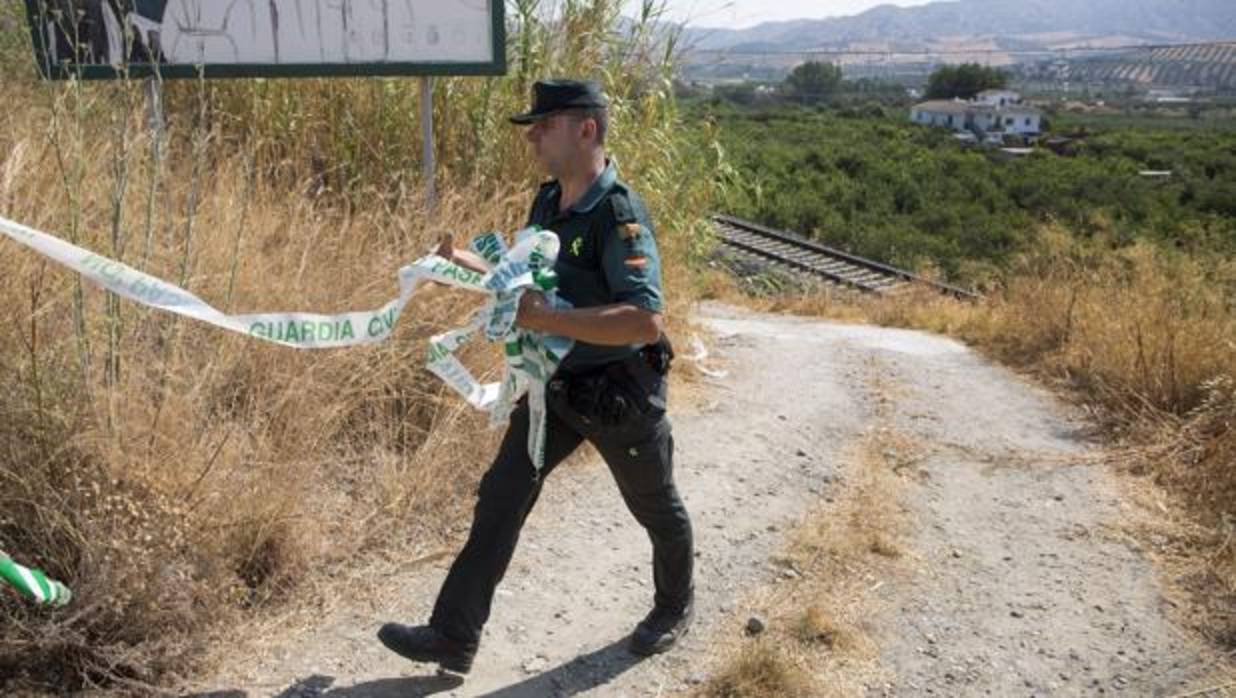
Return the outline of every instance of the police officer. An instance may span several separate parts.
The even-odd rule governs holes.
[[[444,581],[428,624],[414,627],[388,622],[377,635],[390,650],[415,661],[430,662],[457,673],[469,672],[498,585],[512,557],[522,525],[538,497],[545,476],[587,439],[605,460],[631,513],[646,530],[652,542],[655,593],[653,609],[636,625],[628,646],[634,654],[649,655],[668,650],[688,629],[693,614],[693,545],[691,524],[673,479],[671,425],[665,414],[666,376],[673,353],[663,334],[660,264],[650,218],[641,198],[618,179],[614,164],[605,157],[608,101],[595,81],[553,80],[534,84],[532,111],[509,119],[527,127],[526,137],[537,160],[554,179],[540,187],[527,222],[558,233],[562,247],[555,267],[561,294],[574,308],[555,311],[539,293],[524,294],[516,323],[529,330],[573,338],[576,343],[548,385],[545,463],[539,478],[527,453],[529,412],[526,400],[515,409],[498,453],[481,482],[470,535]],[[483,270],[482,262],[469,252],[455,249],[448,237],[439,251],[461,264]]]

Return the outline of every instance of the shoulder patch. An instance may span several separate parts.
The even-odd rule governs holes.
[[[637,237],[638,237],[643,227],[639,223],[633,222],[628,223],[622,223],[617,226],[618,232],[622,239],[627,240],[632,240]]]

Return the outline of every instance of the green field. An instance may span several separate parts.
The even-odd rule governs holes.
[[[1093,130],[1144,130],[1159,131],[1164,130],[1207,131],[1236,133],[1236,116],[1230,108],[1201,109],[1194,116],[1186,109],[1160,110],[1127,110],[1116,112],[1061,112],[1051,118],[1057,131],[1070,131],[1082,128]]]
[[[1083,237],[1104,237],[1116,247],[1142,238],[1193,251],[1230,253],[1236,249],[1236,131],[1161,127],[1155,124],[1116,128],[1090,122],[1086,136],[1074,142],[1069,156],[1043,150],[1023,159],[1002,160],[985,151],[957,146],[948,132],[908,124],[903,110],[891,107],[807,108],[779,105],[762,108],[741,108],[716,102],[693,104],[695,117],[714,121],[736,175],[719,206],[726,212],[802,233],[863,255],[909,267],[936,266],[953,279],[976,281],[1004,267],[1014,254],[1030,249],[1043,224],[1056,223]],[[1172,170],[1173,176],[1165,182],[1138,175],[1142,170]],[[1073,131],[1077,124],[1066,121],[1060,131]]]

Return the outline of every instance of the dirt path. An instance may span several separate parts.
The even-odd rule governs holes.
[[[770,562],[788,529],[819,499],[833,496],[840,459],[874,415],[874,399],[862,367],[876,358],[902,389],[891,413],[896,427],[922,443],[919,478],[906,492],[915,530],[906,544],[915,569],[907,580],[882,586],[878,594],[889,611],[876,620],[874,634],[891,680],[867,687],[869,695],[1170,695],[1193,685],[1210,670],[1203,653],[1166,623],[1151,567],[1136,550],[1108,532],[1121,515],[1114,488],[1098,466],[1079,465],[1085,447],[1061,408],[1040,391],[950,340],[913,332],[834,324],[709,307],[702,313],[718,338],[712,350],[729,368],[728,378],[708,380],[703,409],[675,415],[678,479],[695,524],[698,550],[697,622],[684,647],[657,658],[638,662],[623,649],[626,635],[652,603],[648,540],[629,517],[605,468],[596,462],[555,472],[528,524],[502,587],[473,672],[463,684],[391,655],[373,637],[383,620],[417,622],[426,617],[449,559],[399,573],[389,593],[337,605],[306,631],[290,631],[195,687],[199,695],[364,698],[428,695],[530,697],[580,695],[657,696],[684,690],[705,676],[715,641],[741,633],[743,598],[778,580],[782,571]]]

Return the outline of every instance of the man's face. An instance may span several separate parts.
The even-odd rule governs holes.
[[[581,119],[570,113],[557,113],[535,122],[528,127],[525,136],[531,145],[534,155],[550,175],[556,177],[562,176],[566,170],[586,145],[585,130],[586,120]]]

